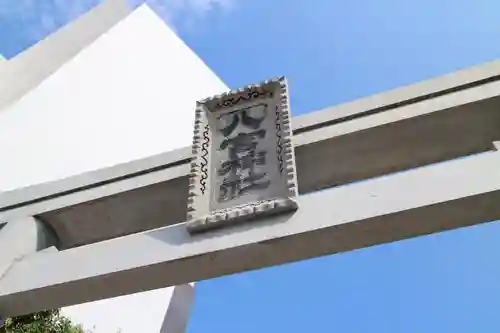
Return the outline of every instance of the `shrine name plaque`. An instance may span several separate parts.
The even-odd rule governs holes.
[[[189,181],[187,228],[191,235],[272,215],[290,212],[298,208],[295,198],[297,194],[297,185],[287,82],[285,76],[256,85],[252,85],[198,102],[196,106],[191,167]]]

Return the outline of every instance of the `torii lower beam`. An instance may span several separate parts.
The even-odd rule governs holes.
[[[300,207],[296,214],[272,218],[194,237],[188,235],[184,223],[72,249],[31,257],[16,264],[0,282],[0,313],[7,315],[28,313],[47,308],[54,308],[169,286],[335,253],[500,219],[500,152],[494,151],[473,156],[318,192],[297,198]]]

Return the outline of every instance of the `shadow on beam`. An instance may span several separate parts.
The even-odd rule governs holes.
[[[188,234],[183,223],[155,230],[64,251],[32,257],[17,264],[0,282],[0,312],[7,315],[33,312],[46,307],[59,307],[149,290],[265,267],[371,246],[432,233],[464,227],[500,219],[500,174],[497,169],[500,164],[500,152],[490,152],[471,157],[346,186],[330,189],[298,197],[299,209],[295,214],[265,219],[257,223],[240,226],[193,237]]]

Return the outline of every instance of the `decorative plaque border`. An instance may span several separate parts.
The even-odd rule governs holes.
[[[292,132],[287,79],[283,76],[222,94],[197,102],[195,115],[191,162],[190,167],[187,215],[187,230],[193,234],[267,216],[279,214],[296,210],[298,206],[293,198],[298,195],[294,148],[292,141]],[[265,145],[273,147],[272,155],[276,157],[272,165],[277,170],[270,182],[275,182],[280,190],[271,194],[263,200],[251,200],[227,207],[213,209],[215,177],[213,176],[216,165],[220,160],[214,151],[214,139],[217,134],[214,130],[214,122],[217,116],[252,108],[259,105],[265,105],[267,110],[273,110],[262,117],[272,117],[274,137],[267,135]],[[270,129],[271,119],[267,119],[267,125]]]

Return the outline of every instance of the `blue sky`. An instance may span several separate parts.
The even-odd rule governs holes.
[[[197,54],[232,88],[278,75],[286,75],[290,80],[293,114],[297,115],[450,72],[484,62],[500,58],[500,3],[496,0],[405,0],[316,0],[312,1],[258,0],[251,1],[233,0],[155,0],[150,2]],[[496,253],[500,253],[500,223],[491,224],[453,231],[322,258],[202,282],[197,285],[197,298],[188,333],[345,332],[406,332],[498,332],[500,328],[500,271]],[[0,53],[11,57],[99,0],[66,1],[57,0],[0,0]]]

